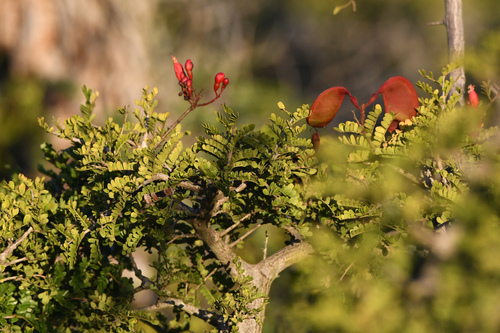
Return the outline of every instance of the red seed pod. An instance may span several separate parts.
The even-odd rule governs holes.
[[[474,108],[477,108],[479,105],[479,101],[477,93],[475,91],[475,85],[469,85],[468,88],[468,94],[469,100],[468,105],[469,105]]]
[[[313,127],[324,127],[330,123],[333,119],[337,113],[347,93],[347,89],[343,87],[333,87],[326,90],[319,95],[311,106],[309,116],[305,119],[309,125]]]
[[[416,109],[419,105],[417,92],[409,80],[401,76],[397,76],[391,78],[385,82],[379,90],[383,94],[384,104],[386,109],[385,113],[392,112],[397,114],[395,120],[400,122],[410,118],[416,115]]]
[[[186,75],[182,66],[177,60],[175,56],[171,55],[174,65],[174,71],[177,78],[179,82],[185,77],[186,77]]]
[[[388,129],[389,132],[393,132],[398,126],[400,122],[413,117],[417,114],[416,109],[418,108],[419,104],[417,92],[410,81],[404,77],[400,76],[395,76],[387,80],[370,99],[365,105],[365,107],[374,102],[380,93],[382,93],[384,102],[385,110],[386,113],[392,112],[396,114],[394,121],[391,124]]]
[[[194,66],[192,61],[189,59],[188,59],[185,64],[185,68],[187,72],[188,77],[192,80],[193,79],[193,75],[192,71]]]

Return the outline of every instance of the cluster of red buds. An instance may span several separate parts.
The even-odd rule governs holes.
[[[177,78],[178,82],[182,89],[181,93],[179,93],[180,96],[184,95],[184,99],[188,100],[192,99],[193,95],[193,90],[192,86],[193,78],[193,72],[192,74],[193,64],[189,58],[185,64],[186,73],[183,67],[177,60],[175,56],[171,55],[174,65],[174,71]],[[186,74],[187,71],[187,76]]]
[[[215,94],[215,98],[208,102],[201,104],[197,104],[201,96],[197,94],[193,87],[193,63],[189,58],[185,63],[184,67],[178,62],[175,56],[172,55],[171,54],[174,66],[174,71],[182,90],[179,94],[179,96],[184,96],[184,99],[188,101],[192,104],[196,104],[199,106],[210,104],[220,97],[223,91],[229,83],[229,79],[225,77],[225,73],[217,73],[215,76],[214,90]]]
[[[225,77],[225,74],[223,73],[219,73],[215,75],[214,91],[217,97],[221,95],[223,90],[225,89],[229,82],[229,79]],[[221,85],[222,83],[222,87],[220,88],[220,92],[218,92],[219,88]]]

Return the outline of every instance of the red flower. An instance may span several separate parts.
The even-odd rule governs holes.
[[[175,56],[172,55],[171,54],[174,65],[174,71],[177,78],[179,82],[181,82],[183,78],[187,77],[182,66],[177,60]]]
[[[187,72],[188,77],[192,80],[193,80],[193,75],[192,70],[194,66],[192,61],[189,59],[188,59],[185,64],[185,68]]]
[[[216,95],[212,100],[202,103],[198,103],[201,98],[201,93],[197,93],[193,85],[193,63],[190,59],[186,60],[184,67],[179,63],[175,56],[171,55],[174,66],[174,71],[179,84],[181,87],[181,91],[178,96],[184,96],[184,99],[188,101],[193,107],[200,106],[204,106],[212,103],[220,97],[223,91],[229,83],[229,79],[225,77],[225,73],[219,73],[215,75],[214,91]]]
[[[475,91],[475,86],[473,85],[469,85],[468,88],[468,94],[469,100],[468,105],[469,105],[474,108],[477,108],[479,105],[479,101],[477,93]]]

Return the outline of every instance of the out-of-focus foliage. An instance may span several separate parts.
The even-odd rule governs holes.
[[[19,170],[33,170],[32,160],[34,155],[39,155],[39,142],[42,137],[43,131],[33,120],[43,114],[45,84],[35,79],[23,79],[19,78],[2,82],[0,82],[0,179],[6,179],[10,178],[10,173]]]
[[[341,134],[338,141],[323,137],[319,158],[328,165],[329,180],[317,186],[321,193],[334,195],[341,213],[331,222],[324,219],[325,214],[318,214],[320,223],[312,241],[318,249],[317,255],[299,265],[290,275],[292,287],[284,304],[273,304],[273,293],[269,309],[280,307],[279,313],[269,313],[277,318],[265,332],[471,332],[497,332],[500,327],[498,284],[500,280],[500,267],[497,259],[500,254],[499,183],[498,132],[483,122],[485,115],[493,109],[485,102],[480,109],[456,107],[457,96],[446,99],[450,83],[422,72],[427,79],[418,84],[425,93],[416,117],[406,123],[403,130],[389,137],[378,129],[372,130],[374,116],[382,111],[377,105],[368,116],[364,128],[354,122],[341,123],[337,129]],[[385,128],[392,120],[387,114],[381,124]],[[324,228],[330,223],[333,228]]]
[[[494,30],[482,37],[477,48],[472,49],[468,54],[468,60],[467,64],[471,74],[476,78],[488,78],[495,81],[498,81],[500,77],[500,30]]]

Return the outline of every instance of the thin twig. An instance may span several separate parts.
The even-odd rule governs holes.
[[[19,276],[11,276],[6,278],[0,279],[0,283],[2,283],[11,280],[17,280],[30,281],[27,278]],[[46,276],[39,274],[35,274],[31,277],[40,277],[46,279]]]
[[[402,176],[406,178],[415,184],[420,184],[419,180],[416,177],[409,173],[407,173],[402,169],[389,164],[385,166],[387,166],[393,170],[394,171],[398,173]]]
[[[335,15],[343,9],[347,8],[348,6],[352,5],[353,9],[353,12],[356,12],[356,4],[355,0],[349,0],[346,4],[342,5],[336,6],[333,12],[334,14]]]
[[[217,267],[213,269],[204,279],[202,283],[201,283],[197,286],[196,287],[193,291],[194,292],[196,292],[210,277],[217,271],[218,267]]]
[[[138,192],[141,188],[155,181],[160,180],[167,181],[169,180],[169,176],[166,174],[160,173],[158,173],[154,175],[149,179],[145,180],[143,183],[138,186],[134,192]]]
[[[436,21],[434,22],[430,22],[426,24],[429,26],[444,25],[444,21]]]
[[[149,179],[147,180],[142,184],[142,186],[146,186],[148,184],[157,180],[169,181],[169,176],[165,174],[162,173],[158,173],[154,175]]]
[[[219,214],[220,213],[219,209],[223,204],[229,200],[229,197],[223,195],[222,191],[219,190],[215,198],[216,202],[213,208],[210,213],[210,216],[213,217]],[[233,189],[231,189],[238,193],[247,187],[246,183],[242,183],[237,187]]]
[[[266,260],[267,256],[268,247],[268,243],[269,237],[268,232],[266,229],[265,236],[265,244],[263,256],[263,260]]]
[[[182,235],[178,235],[174,236],[171,240],[166,243],[166,245],[170,245],[171,244],[178,239],[185,238],[193,238],[197,236],[193,234],[184,234]]]
[[[221,93],[219,94],[217,94],[216,97],[215,97],[211,100],[207,102],[200,104],[196,105],[199,107],[205,106],[210,104],[214,102],[221,97]]]
[[[24,279],[18,276],[11,276],[9,277],[0,279],[0,283],[3,283],[10,280],[19,280]]]
[[[28,258],[26,257],[22,258],[19,259],[15,260],[14,260],[5,264],[4,266],[10,266],[18,263],[21,262],[28,260]]]
[[[229,227],[227,229],[220,233],[220,237],[222,237],[224,236],[236,228],[240,223],[246,219],[251,216],[251,213],[249,213],[244,216],[238,221],[236,223]]]
[[[252,233],[261,226],[262,226],[262,223],[259,223],[253,228],[239,238],[235,241],[229,244],[230,249],[231,248],[233,247],[250,235]]]
[[[219,212],[219,208],[226,202],[230,199],[228,198],[230,197],[224,196],[223,192],[219,190],[217,194],[214,199],[215,201],[215,203],[209,214],[212,217],[217,216]]]
[[[246,183],[244,181],[243,183],[239,185],[239,186],[234,189],[234,191],[238,193],[240,192],[247,187]]]
[[[130,140],[125,141],[128,143],[133,147],[137,147],[138,146],[137,143],[129,139]]]
[[[355,110],[351,110],[351,111],[353,115],[354,119],[358,125],[362,126],[361,122],[359,121],[356,115]]]
[[[131,260],[132,267],[136,277],[140,280],[141,280],[141,286],[137,288],[133,291],[135,292],[146,289],[149,289],[149,286],[155,283],[141,273],[143,272],[138,268],[138,267],[134,257],[132,253],[130,253],[129,256],[130,262]]]
[[[83,237],[82,239],[90,232],[94,230],[99,224],[98,222],[94,222],[93,224],[86,229],[83,233]],[[71,239],[68,243],[68,245],[71,245],[74,241],[76,239]],[[104,213],[101,213],[101,217],[103,214]]]
[[[123,122],[121,130],[120,135],[123,135],[124,130],[125,126],[128,116],[128,108],[126,107],[125,109]]]
[[[155,145],[152,149],[156,149],[168,136],[177,126],[185,117],[197,107],[198,98],[178,119],[174,122],[162,136],[161,138]]]
[[[353,266],[354,262],[352,262],[347,268],[342,275],[338,280],[337,283],[341,282],[345,276],[352,266]]]
[[[187,189],[197,193],[201,191],[201,186],[199,186],[187,181],[183,181],[176,185],[179,187]]]

